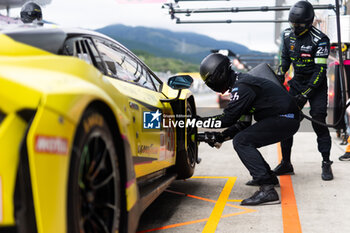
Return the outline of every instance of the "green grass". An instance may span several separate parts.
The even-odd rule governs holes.
[[[199,72],[199,64],[188,63],[178,59],[159,57],[157,57],[147,52],[140,50],[134,50],[133,53],[134,53],[152,69],[153,71],[158,72],[166,72],[170,71],[171,73],[190,72]]]

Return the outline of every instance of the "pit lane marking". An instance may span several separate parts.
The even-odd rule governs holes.
[[[237,178],[235,177],[231,177],[230,179],[229,177],[220,195],[208,220],[202,232],[203,233],[210,233],[215,232],[225,207],[227,201]]]
[[[248,213],[256,212],[258,210],[251,209],[241,206],[230,204],[226,202],[241,202],[241,200],[228,200],[229,195],[231,192],[237,177],[211,176],[195,176],[190,179],[228,179],[217,201],[193,195],[175,191],[167,189],[165,192],[173,193],[174,194],[188,197],[209,202],[215,203],[213,210],[209,218],[201,219],[179,223],[169,225],[152,229],[136,232],[139,233],[144,233],[173,228],[194,224],[196,223],[207,222],[202,232],[203,233],[210,233],[215,232],[220,219],[223,218],[235,216]],[[238,209],[242,210],[244,211],[228,214],[222,215],[225,206],[227,206]]]
[[[301,225],[299,217],[297,205],[294,193],[293,187],[292,180],[290,175],[283,175],[281,176],[280,176],[281,198],[282,217],[283,221],[283,232],[286,233],[302,233]],[[277,144],[278,160],[281,161],[282,157],[282,155],[280,143]]]

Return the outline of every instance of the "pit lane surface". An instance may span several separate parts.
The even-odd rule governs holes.
[[[334,138],[332,152],[334,181],[321,181],[321,158],[317,151],[314,133],[308,132],[297,133],[295,140],[295,145],[292,159],[296,174],[292,176],[284,176],[280,179],[281,187],[276,189],[280,196],[283,191],[282,204],[276,205],[268,205],[242,208],[238,201],[252,195],[258,188],[248,186],[244,183],[250,179],[248,172],[242,164],[234,151],[230,142],[226,142],[219,151],[201,143],[199,150],[203,162],[197,166],[194,178],[176,181],[146,210],[141,219],[138,232],[190,233],[195,232],[212,232],[223,233],[242,232],[249,233],[274,232],[278,233],[285,232],[294,232],[343,233],[350,232],[350,180],[350,162],[344,162],[338,161],[337,157],[343,153],[345,146],[339,146],[340,140]],[[277,164],[278,154],[277,145],[271,145],[260,150],[272,168]],[[281,179],[290,179],[294,196],[287,182]],[[211,228],[206,228],[209,222]],[[295,203],[293,207],[293,199],[295,199]]]
[[[197,166],[193,179],[175,181],[143,214],[140,221],[138,232],[187,233],[198,232],[209,233],[213,232],[224,233],[242,232],[247,233],[259,233],[263,232],[274,233],[297,233],[301,232],[312,233],[345,233],[350,232],[350,162],[341,162],[337,158],[344,153],[345,146],[339,146],[340,140],[332,133],[333,140],[332,145],[331,158],[334,162],[333,167],[334,181],[321,181],[321,157],[317,150],[316,137],[315,133],[309,131],[310,123],[304,120],[302,128],[295,136],[292,157],[294,168],[296,175],[280,177],[281,187],[276,189],[283,204],[246,207],[240,206],[239,201],[252,195],[258,188],[246,186],[245,182],[252,178],[239,159],[230,141],[223,144],[222,148],[218,150],[203,143],[199,145],[199,154],[203,161]],[[272,168],[278,164],[279,151],[277,144],[259,149]]]

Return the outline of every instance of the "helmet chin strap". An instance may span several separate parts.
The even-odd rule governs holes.
[[[306,29],[298,35],[296,36],[299,37],[305,34],[309,29],[308,28]]]

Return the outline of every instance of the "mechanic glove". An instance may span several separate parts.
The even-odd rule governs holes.
[[[301,92],[301,96],[302,95],[308,99],[311,98],[311,97],[314,93],[314,89],[310,87],[305,90],[306,91]]]
[[[297,94],[299,95],[294,96],[294,98],[299,109],[301,110],[303,108],[307,101],[307,97],[301,94]]]
[[[205,137],[204,141],[210,145],[212,147],[216,147],[218,150],[221,146],[222,142],[226,141],[225,140],[224,135],[220,132],[205,132]]]
[[[301,110],[306,103],[309,98],[313,95],[314,91],[314,89],[310,87],[308,88],[304,91],[294,97],[299,108]]]
[[[226,141],[226,138],[223,133],[219,132],[214,132],[215,137],[215,141],[219,143],[224,143],[222,142]]]

